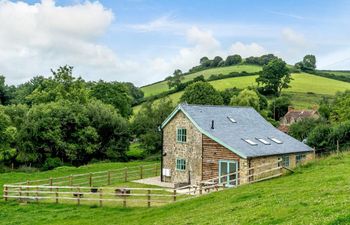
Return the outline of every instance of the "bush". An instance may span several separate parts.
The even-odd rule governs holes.
[[[62,161],[58,158],[57,157],[55,158],[47,158],[44,163],[42,169],[45,170],[51,170],[57,167],[63,166],[63,165]]]
[[[24,165],[22,166],[21,166],[15,171],[19,172],[30,173],[39,172],[39,169],[38,168]]]

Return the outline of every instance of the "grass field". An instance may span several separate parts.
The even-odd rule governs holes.
[[[15,225],[24,224],[88,224],[167,224],[259,224],[322,224],[337,225],[350,223],[350,153],[337,156],[332,156],[326,159],[320,160],[296,169],[296,173],[279,178],[210,194],[194,199],[154,208],[144,208],[98,207],[46,204],[19,204],[15,202],[7,203],[0,201],[0,224],[11,224]],[[3,177],[11,177],[11,174],[1,174],[0,179],[3,184]],[[45,177],[48,173],[41,173]],[[15,180],[21,175],[17,175]]]
[[[292,75],[291,88],[285,89],[284,93],[290,94],[294,107],[299,108],[309,108],[313,106],[318,104],[322,96],[332,97],[336,92],[345,90],[350,89],[350,83],[335,80],[305,73],[297,73]],[[246,77],[229,78],[209,82],[218,90],[224,90],[227,88],[237,87],[238,88],[245,88],[252,85],[258,85],[255,81],[257,76],[248,76]],[[183,91],[168,95],[174,103],[178,103]],[[137,113],[142,106],[135,106],[134,109],[134,113]]]
[[[336,75],[349,76],[350,78],[350,71],[334,71],[322,70],[322,72],[323,72]]]
[[[226,67],[214,68],[194,73],[185,76],[185,79],[181,82],[184,82],[189,81],[198,76],[203,75],[206,79],[210,77],[211,75],[216,74],[221,74],[225,75],[230,73],[233,72],[242,72],[244,71],[249,73],[261,71],[261,67],[260,66],[252,65],[237,65],[235,66],[230,66]],[[146,86],[141,88],[144,93],[146,97],[158,94],[163,92],[169,90],[168,87],[167,82],[163,81],[163,82],[156,83],[152,85]]]

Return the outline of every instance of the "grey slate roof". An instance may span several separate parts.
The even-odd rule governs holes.
[[[201,105],[196,105],[180,104],[174,112],[162,125],[163,128],[171,119],[179,110],[183,111],[201,132],[205,134],[244,158],[291,153],[312,151],[313,149],[303,143],[280,131],[273,126],[268,122],[256,111],[250,107],[211,106]],[[251,145],[242,139],[250,139],[258,145]],[[261,138],[271,143],[267,145],[256,139]],[[269,138],[276,138],[282,142],[282,144],[276,143]],[[236,123],[231,122],[228,118],[229,117],[233,118],[236,122]],[[212,121],[214,119],[214,129],[211,129]]]

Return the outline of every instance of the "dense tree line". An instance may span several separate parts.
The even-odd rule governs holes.
[[[109,82],[102,81],[94,82],[85,82],[82,78],[73,76],[73,68],[69,66],[64,66],[52,72],[52,76],[46,78],[38,76],[23,84],[16,86],[6,86],[4,76],[0,80],[0,95],[1,99],[0,114],[0,163],[7,165],[13,164],[18,165],[22,164],[49,168],[66,163],[73,165],[79,165],[87,163],[93,160],[105,160],[105,159],[122,161],[127,160],[126,154],[132,134],[130,125],[128,120],[132,114],[132,103],[144,97],[142,91],[131,83]]]

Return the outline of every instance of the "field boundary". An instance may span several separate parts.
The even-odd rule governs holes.
[[[217,177],[202,181],[194,185],[188,185],[176,188],[163,187],[147,188],[119,187],[112,187],[112,183],[119,179],[125,182],[142,178],[160,175],[158,170],[160,170],[159,164],[152,164],[127,168],[89,173],[45,179],[22,182],[11,184],[5,184],[3,187],[3,197],[6,202],[12,199],[25,203],[34,202],[73,204],[81,205],[83,203],[103,206],[144,207],[159,206],[165,204],[181,201],[200,196],[206,194],[223,190],[227,188],[235,188],[239,186],[262,181],[283,175],[283,168],[281,161],[277,161],[249,168],[245,171],[247,175],[244,179],[240,177],[240,170]]]

